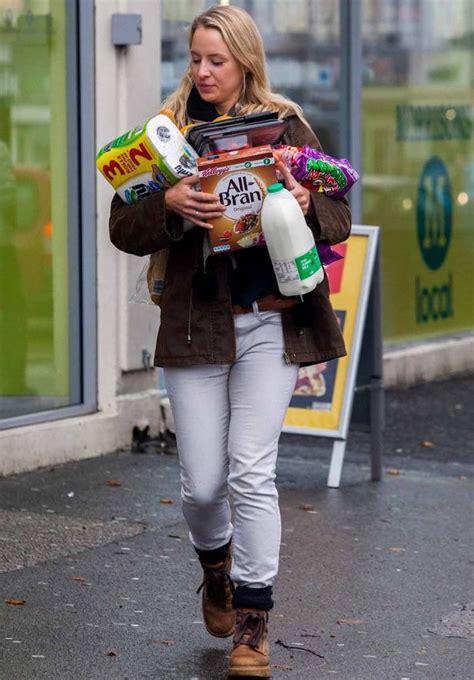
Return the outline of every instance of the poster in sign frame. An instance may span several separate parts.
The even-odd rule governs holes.
[[[343,334],[348,356],[328,362],[300,369],[297,384],[285,420],[283,432],[304,434],[335,439],[328,485],[339,486],[340,477],[345,447],[351,416],[363,338],[367,336],[365,329],[368,305],[374,274],[374,263],[378,262],[379,228],[374,226],[353,226],[348,241],[333,247],[344,258],[327,267],[332,304]],[[374,335],[380,334],[380,329],[374,329]]]

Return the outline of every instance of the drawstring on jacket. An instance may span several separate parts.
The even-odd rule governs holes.
[[[193,288],[191,288],[190,298],[188,312],[188,316],[187,337],[187,341],[188,345],[191,344],[192,339],[191,330],[192,309],[193,297]]]

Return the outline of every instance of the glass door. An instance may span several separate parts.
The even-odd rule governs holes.
[[[254,19],[263,37],[267,57],[269,77],[274,90],[289,97],[302,106],[306,117],[328,153],[337,154],[340,146],[340,73],[341,69],[339,0],[231,0],[220,3],[238,6],[247,11]],[[175,89],[189,61],[187,40],[188,30],[193,18],[212,5],[218,3],[205,0],[191,0],[187,2],[172,0],[164,0],[162,7],[162,99]]]
[[[324,150],[336,156],[339,151],[341,110],[340,101],[341,54],[340,47],[340,15],[339,0],[235,0],[230,3],[248,11],[254,19],[263,37],[268,65],[268,71],[272,89],[290,98],[301,106],[308,121],[320,140]]]
[[[162,101],[176,89],[189,64],[189,54],[188,41],[189,29],[194,18],[216,3],[209,0],[188,0],[184,2],[175,0],[162,0],[161,43],[162,52],[161,73],[161,97]]]
[[[62,0],[0,0],[0,384],[0,427],[15,423],[22,417],[51,411],[83,403],[82,338],[80,272],[79,196],[78,72],[77,55],[78,20],[76,3]]]

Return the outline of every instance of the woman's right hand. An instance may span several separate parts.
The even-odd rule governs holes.
[[[174,186],[166,190],[165,197],[165,201],[167,209],[182,216],[198,226],[208,229],[213,229],[212,225],[208,224],[205,220],[220,217],[226,209],[219,201],[218,197],[212,194],[199,191],[195,191],[192,187],[199,183],[199,178],[196,176],[190,176],[181,180]]]

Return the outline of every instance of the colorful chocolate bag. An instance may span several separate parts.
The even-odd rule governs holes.
[[[296,147],[278,145],[273,148],[275,158],[285,163],[294,178],[303,186],[309,190],[322,192],[333,198],[340,198],[346,194],[359,178],[359,174],[354,169],[347,159],[337,159],[308,146]]]

